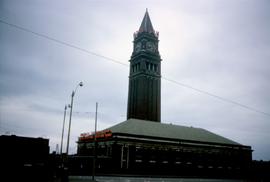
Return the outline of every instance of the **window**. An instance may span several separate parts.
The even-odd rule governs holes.
[[[146,62],[146,66],[147,70],[150,70],[150,67],[149,62]]]

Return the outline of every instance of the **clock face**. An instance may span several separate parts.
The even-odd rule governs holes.
[[[139,52],[140,51],[142,46],[141,42],[138,42],[135,46],[135,52]]]
[[[155,52],[155,46],[153,42],[147,42],[146,45],[146,49],[152,52]]]

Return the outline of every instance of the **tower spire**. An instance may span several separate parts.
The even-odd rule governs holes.
[[[143,20],[139,29],[139,32],[142,32],[155,33],[154,29],[151,22],[148,12],[148,11],[147,7],[146,10]]]

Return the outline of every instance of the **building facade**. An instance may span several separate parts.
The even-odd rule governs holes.
[[[1,147],[0,156],[1,175],[2,179],[8,179],[8,181],[23,181],[21,180],[30,181],[47,181],[49,173],[48,168],[49,170],[49,139],[39,138],[25,137],[13,135],[0,135],[0,143]]]
[[[218,175],[241,174],[249,168],[252,158],[252,152],[251,147],[242,145],[223,137],[200,128],[188,127],[176,125],[158,123],[144,120],[130,119],[97,133],[96,137],[97,141],[96,150],[98,158],[97,161],[97,167],[100,172],[111,173],[120,173],[156,175],[164,174],[165,175],[177,175],[181,176],[192,175],[209,176]],[[95,146],[94,138],[94,134],[82,134],[78,141],[78,156],[85,156],[94,155],[93,151]],[[89,165],[91,160],[84,164]]]

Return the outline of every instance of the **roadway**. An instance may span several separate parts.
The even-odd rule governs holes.
[[[247,180],[233,179],[211,179],[193,178],[166,178],[138,177],[127,177],[107,176],[98,176],[94,179],[99,182],[247,182]],[[92,177],[90,176],[69,176],[69,182],[92,182]]]

